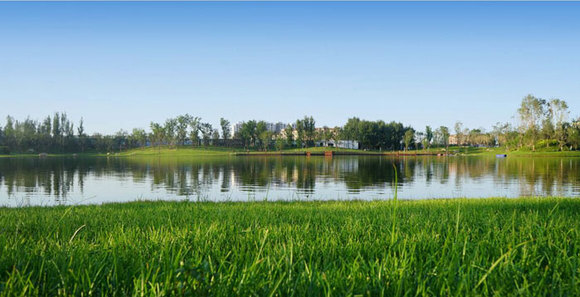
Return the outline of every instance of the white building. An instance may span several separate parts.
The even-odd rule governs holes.
[[[359,149],[359,144],[357,141],[349,140],[337,140],[339,141],[331,140],[319,140],[321,141],[316,141],[315,144],[318,147],[333,147],[349,149]]]

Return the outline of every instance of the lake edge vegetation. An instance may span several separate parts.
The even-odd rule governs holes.
[[[273,124],[263,121],[249,120],[232,126],[228,120],[221,118],[218,129],[200,118],[187,114],[168,119],[163,123],[151,122],[149,132],[141,128],[135,128],[129,133],[123,130],[111,135],[94,134],[90,136],[86,134],[82,117],[76,127],[66,113],[57,113],[40,121],[28,119],[20,121],[8,116],[4,126],[0,128],[0,155],[16,154],[103,153],[118,153],[138,148],[153,147],[158,149],[183,147],[215,149],[220,148],[232,151],[287,151],[308,149],[317,146],[330,146],[334,150],[342,140],[347,147],[356,142],[358,149],[366,151],[390,152],[403,151],[433,151],[446,152],[453,146],[456,153],[470,154],[470,148],[487,148],[510,152],[547,152],[578,151],[580,147],[580,118],[569,120],[568,103],[559,99],[542,99],[529,95],[524,97],[517,112],[519,124],[496,123],[488,133],[482,128],[468,129],[459,121],[454,126],[455,134],[451,134],[449,127],[444,126],[434,129],[427,125],[422,132],[398,122],[370,121],[352,117],[341,127],[316,127],[314,118],[308,115],[292,124]]]

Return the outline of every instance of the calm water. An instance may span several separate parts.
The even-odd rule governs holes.
[[[491,157],[413,157],[401,158],[366,156],[340,156],[335,158],[313,157],[226,157],[195,160],[184,158],[159,158],[141,159],[119,158],[52,158],[0,159],[0,205],[13,206],[72,204],[89,204],[141,200],[242,201],[271,200],[305,200],[392,199],[394,192],[394,163],[399,173],[398,184],[399,198],[410,199],[501,196],[505,197],[558,195],[580,197],[580,158],[516,158],[498,159]]]

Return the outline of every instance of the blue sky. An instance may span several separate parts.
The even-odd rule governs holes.
[[[222,116],[234,122],[250,119],[290,122],[305,115],[313,115],[319,125],[342,125],[349,117],[356,116],[371,120],[400,121],[422,131],[427,124],[452,126],[458,119],[470,128],[489,127],[497,121],[511,121],[522,97],[529,93],[545,98],[561,98],[569,103],[574,117],[580,113],[580,3],[415,2],[399,3],[298,2],[172,3],[130,2],[0,3],[0,124],[8,114],[21,119],[29,116],[37,120],[56,111],[65,111],[76,121],[84,116],[86,131],[112,133],[119,129],[148,128],[150,121],[163,121],[168,117],[188,112],[216,125]]]

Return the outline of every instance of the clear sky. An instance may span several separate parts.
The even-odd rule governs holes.
[[[290,122],[305,115],[313,115],[318,125],[342,125],[349,117],[356,116],[371,120],[400,121],[422,131],[427,124],[452,126],[458,119],[470,128],[489,127],[497,121],[511,121],[522,98],[529,93],[544,98],[560,97],[569,103],[574,117],[580,114],[580,3],[415,2],[317,3],[293,2],[218,3],[178,2],[167,3],[133,2],[37,3],[0,3],[0,124],[8,114],[20,118],[39,119],[56,111],[66,111],[75,122],[84,116],[86,131],[112,133],[120,129],[148,128],[150,121],[163,121],[168,117],[189,113],[217,125],[221,116],[233,122],[251,119]]]

